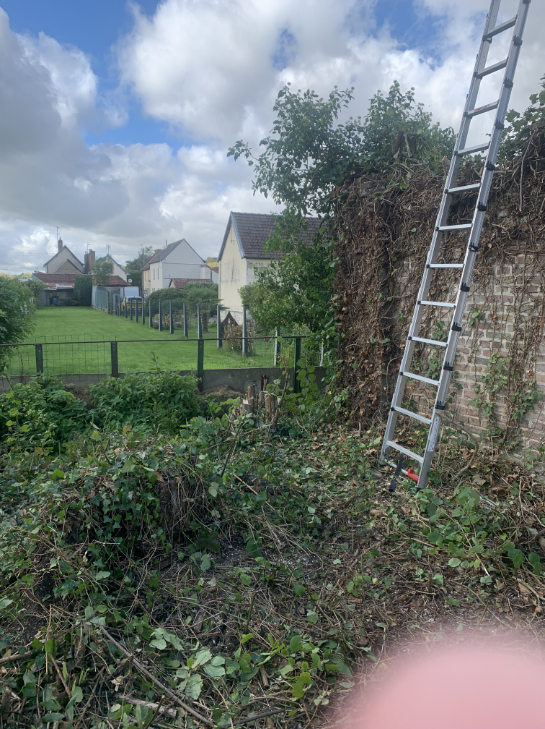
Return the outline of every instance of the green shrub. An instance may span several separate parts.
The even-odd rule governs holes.
[[[165,432],[175,432],[190,419],[202,412],[203,405],[197,394],[197,382],[193,376],[184,376],[168,372],[158,373],[138,373],[127,375],[123,379],[107,378],[89,388],[90,395],[94,408],[94,412],[105,426],[120,425],[149,426],[158,431]]]
[[[81,306],[91,306],[92,300],[92,277],[88,275],[78,275],[76,278],[74,288],[74,298]]]
[[[13,447],[49,447],[55,443],[65,442],[73,438],[75,433],[83,431],[87,424],[87,405],[66,390],[60,380],[47,376],[43,376],[24,385],[18,383],[8,392],[0,395],[0,440]]]
[[[79,302],[75,299],[67,299],[63,302],[64,306],[78,306],[79,304]]]

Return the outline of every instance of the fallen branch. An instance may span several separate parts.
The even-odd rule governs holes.
[[[137,706],[143,707],[161,714],[167,715],[171,718],[177,718],[177,713],[175,709],[170,708],[162,706],[156,703],[144,701],[139,699],[128,696],[122,696],[119,700],[125,703]]]
[[[134,666],[140,673],[154,683],[160,690],[168,695],[185,711],[201,722],[209,726],[214,726],[213,722],[205,717],[181,700],[176,693],[162,683],[135,658],[124,646],[114,639],[108,631],[101,624],[95,624],[96,626],[110,642],[114,645],[127,657],[131,659]]]
[[[237,726],[242,724],[249,723],[255,721],[274,715],[286,712],[289,709],[275,709],[240,720],[233,722],[234,726]]]
[[[33,651],[28,651],[21,654],[14,654],[0,659],[0,665],[1,665],[31,657],[33,655]]]

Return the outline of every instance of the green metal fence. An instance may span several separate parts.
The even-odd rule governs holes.
[[[294,335],[254,337],[253,336],[223,339],[214,338],[160,339],[110,340],[93,340],[77,339],[9,345],[0,345],[11,349],[5,373],[11,376],[108,374],[115,377],[122,373],[163,370],[178,371],[195,371],[199,377],[204,370],[277,366],[295,370],[302,354],[305,337]],[[311,363],[318,364],[317,354],[307,353],[306,358],[311,358]]]

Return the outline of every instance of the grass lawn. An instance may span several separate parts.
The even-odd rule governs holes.
[[[197,370],[197,342],[186,341],[181,330],[176,330],[174,334],[150,328],[147,320],[145,325],[90,308],[50,306],[38,309],[34,316],[35,327],[27,343],[43,343],[43,368],[45,374],[79,374],[111,372],[111,341],[118,340],[118,358],[120,372],[147,371],[157,368],[168,370]],[[226,350],[225,346],[218,350],[215,335],[215,327],[211,327],[211,331],[205,335],[204,369],[216,369],[259,366],[273,366],[273,341],[256,340],[252,356],[244,357],[239,353]],[[16,350],[8,365],[8,372],[12,375],[36,375],[36,348],[22,346]],[[190,322],[189,338],[196,338],[196,322]],[[91,340],[107,340],[106,342],[94,341],[90,344],[77,343]],[[124,342],[119,340],[137,340],[143,342]]]

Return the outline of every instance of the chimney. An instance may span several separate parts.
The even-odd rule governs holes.
[[[95,260],[95,253],[91,248],[86,255],[85,266],[86,264],[86,273],[92,273],[92,270],[94,266]]]
[[[60,252],[62,250],[63,246],[63,242],[61,238],[59,238],[58,241],[58,252]]]

